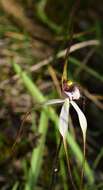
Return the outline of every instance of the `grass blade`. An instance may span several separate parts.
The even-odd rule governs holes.
[[[42,110],[41,114],[39,127],[38,131],[41,135],[39,143],[36,148],[33,149],[31,160],[31,167],[29,171],[29,176],[27,180],[27,184],[26,185],[25,190],[29,190],[34,189],[34,188],[37,183],[38,177],[40,173],[42,162],[43,155],[45,143],[46,134],[47,132],[48,118],[46,112],[45,114],[45,110]]]

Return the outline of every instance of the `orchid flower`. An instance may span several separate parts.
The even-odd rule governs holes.
[[[66,139],[68,131],[69,118],[70,111],[69,113],[70,107],[71,105],[75,110],[78,116],[80,125],[82,131],[83,137],[83,145],[84,143],[83,149],[84,155],[83,164],[81,172],[80,189],[82,188],[83,177],[84,173],[85,153],[86,135],[87,126],[87,122],[86,118],[84,114],[75,101],[75,100],[79,100],[79,99],[81,96],[80,91],[78,86],[72,83],[72,81],[70,81],[64,80],[62,83],[62,89],[65,96],[65,98],[61,99],[56,99],[50,100],[43,105],[47,105],[45,106],[49,105],[58,104],[63,104],[61,110],[59,118],[59,123],[58,128],[61,135],[63,139],[64,148],[65,150],[66,156],[68,167],[68,169],[70,176],[73,187],[75,190],[77,189],[74,182],[71,171],[70,166],[70,164],[67,152],[67,148]]]
[[[85,145],[86,138],[87,122],[86,118],[84,114],[75,101],[76,99],[77,101],[80,97],[81,96],[79,88],[75,85],[70,85],[73,87],[69,87],[69,86],[65,80],[63,87],[63,90],[66,97],[62,99],[56,99],[50,100],[45,103],[46,107],[48,105],[59,104],[63,104],[61,110],[59,118],[59,123],[58,127],[59,131],[63,138],[64,139],[66,139],[67,134],[68,130],[69,116],[70,112],[69,114],[69,111],[71,105],[75,110],[76,111],[78,116],[81,129],[83,134],[83,140]]]

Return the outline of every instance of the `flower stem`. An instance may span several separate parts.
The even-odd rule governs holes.
[[[80,190],[84,189],[83,188],[83,181],[84,173],[85,165],[86,151],[86,139],[83,143],[83,162],[81,172],[80,185]]]
[[[50,190],[54,189],[53,188],[53,187],[55,180],[56,174],[58,170],[57,166],[58,168],[58,158],[59,154],[62,144],[62,137],[60,137],[60,141],[56,151],[56,153],[53,163],[52,172],[51,181],[49,189]]]
[[[68,155],[67,148],[67,144],[65,139],[63,138],[64,149],[65,151],[67,163],[68,169],[68,171],[72,185],[74,190],[78,190],[77,189],[75,185],[71,171],[70,162]]]

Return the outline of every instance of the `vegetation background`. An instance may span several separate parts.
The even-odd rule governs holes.
[[[75,3],[75,0],[18,0],[0,0],[0,68],[1,72],[0,77],[0,190],[40,190],[49,189],[52,176],[52,168],[57,146],[60,136],[57,127],[57,116],[60,112],[60,106],[56,106],[51,108],[40,108],[39,103],[49,99],[60,98],[60,91],[61,79],[64,63],[64,53],[60,57],[59,55],[68,45],[70,38],[70,22],[72,22],[70,19],[71,10]],[[96,1],[92,0],[80,0],[80,6],[75,14],[73,23],[74,29],[72,45],[82,42],[90,41],[90,45],[73,52],[70,56],[68,63],[69,67],[68,71],[69,75],[69,79],[76,81],[81,86],[83,95],[79,103],[80,108],[84,110],[88,122],[85,175],[84,184],[84,190],[103,190],[103,111],[103,48],[102,44],[103,30],[103,0]],[[68,152],[72,165],[72,170],[74,181],[79,190],[80,178],[80,170],[83,156],[82,149],[83,146],[81,133],[79,127],[77,117],[72,109],[71,111],[73,128],[70,129],[72,134],[68,139]],[[67,166],[63,146],[58,158],[58,164],[59,170],[55,178],[53,189],[58,190],[67,190],[72,189],[70,180],[68,176]],[[23,119],[29,109],[31,113],[25,120],[22,131],[19,130]],[[16,139],[18,138],[13,150],[11,149]],[[17,138],[18,130],[20,134]],[[95,43],[90,40],[96,40]],[[85,105],[83,102],[85,98]]]

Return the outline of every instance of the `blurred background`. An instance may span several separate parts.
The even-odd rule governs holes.
[[[88,122],[86,154],[86,164],[84,181],[84,185],[83,189],[88,190],[103,190],[103,100],[103,48],[102,44],[103,32],[103,0],[96,1],[92,0],[81,0],[75,15],[71,18],[72,10],[75,5],[75,0],[18,0],[0,0],[0,68],[1,72],[0,77],[0,190],[40,190],[49,189],[52,176],[53,159],[55,156],[60,135],[57,128],[57,115],[59,115],[61,105],[46,109],[40,107],[39,103],[51,99],[60,98],[61,94],[61,79],[63,71],[65,50],[68,46],[71,36],[71,29],[73,25],[73,37],[72,44],[73,50],[68,61],[68,74],[69,78],[76,82],[81,87],[82,97],[78,104],[85,114]],[[72,135],[68,142],[68,154],[70,155],[73,177],[78,190],[79,189],[80,179],[80,170],[82,162],[83,150],[82,136],[76,114],[71,110],[72,123],[70,129]],[[72,190],[71,182],[68,176],[68,172],[64,150],[62,146],[58,159],[58,171],[53,184],[53,189],[58,190]],[[80,44],[75,51],[75,44],[79,44],[84,41],[84,49]],[[89,45],[85,42],[89,41]],[[29,109],[30,114],[27,114]]]

